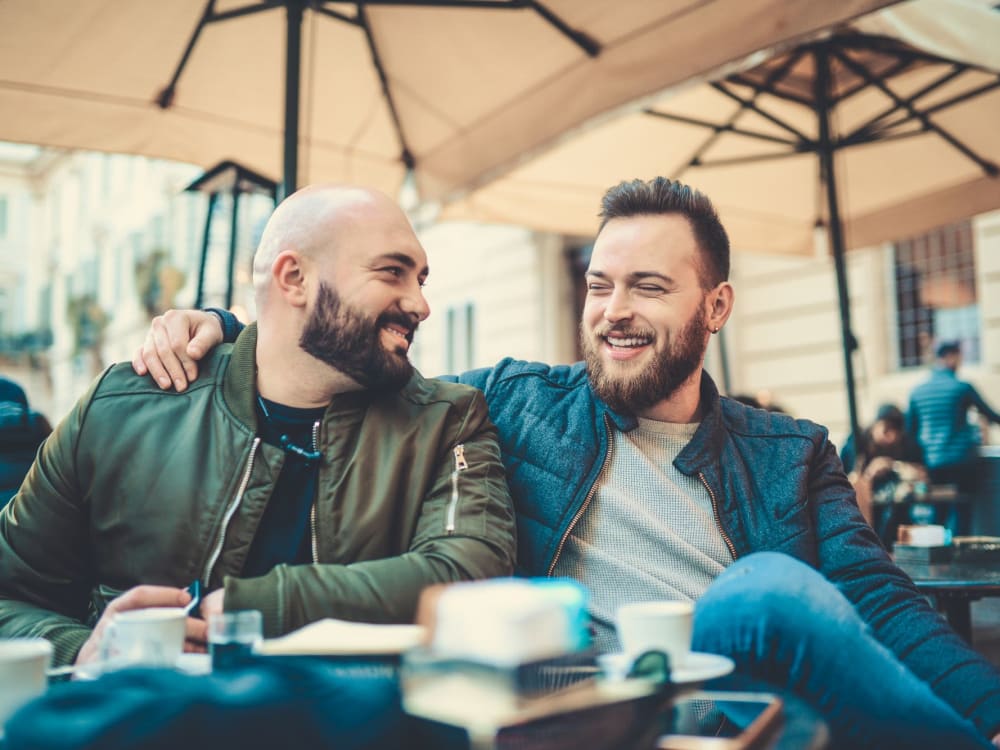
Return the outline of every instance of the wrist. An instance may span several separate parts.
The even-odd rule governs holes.
[[[202,311],[213,314],[219,321],[224,343],[231,343],[235,341],[241,331],[242,327],[235,315],[228,311],[221,308],[209,307]]]

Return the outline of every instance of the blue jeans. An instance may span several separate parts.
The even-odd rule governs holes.
[[[874,637],[848,600],[816,570],[786,555],[762,551],[740,559],[720,575],[696,605],[693,649],[728,656],[736,662],[735,680],[754,680],[801,697],[822,715],[829,726],[835,748],[934,748],[993,748],[973,725],[937,696]],[[711,686],[725,689],[730,681],[723,677]]]

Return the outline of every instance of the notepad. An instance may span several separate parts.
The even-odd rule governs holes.
[[[304,655],[396,654],[423,643],[426,628],[418,625],[380,624],[354,622],[328,618],[310,624],[283,636],[265,640],[255,649],[258,653],[269,655]]]

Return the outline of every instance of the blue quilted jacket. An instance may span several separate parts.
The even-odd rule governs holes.
[[[749,407],[721,396],[707,373],[700,385],[704,419],[691,441],[674,462],[682,473],[700,478],[712,501],[718,527],[734,557],[765,550],[783,552],[812,565],[832,581],[853,604],[879,640],[940,695],[990,737],[1000,729],[1000,674],[948,628],[903,572],[894,565],[857,508],[853,492],[826,429],[814,423]],[[493,367],[469,372],[453,379],[482,389],[499,432],[504,462],[517,513],[519,572],[530,575],[550,575],[568,535],[585,510],[602,467],[608,458],[611,428],[628,431],[637,425],[634,419],[613,413],[591,390],[583,364],[555,366],[505,359]]]

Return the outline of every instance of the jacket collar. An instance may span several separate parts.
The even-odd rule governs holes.
[[[678,469],[686,474],[694,474],[707,463],[715,458],[719,451],[720,437],[723,430],[720,395],[712,378],[703,369],[700,387],[700,405],[702,409],[702,419],[698,429],[674,462]],[[601,411],[609,417],[616,428],[626,433],[638,426],[638,421],[635,416],[616,413],[594,394],[594,398]]]

